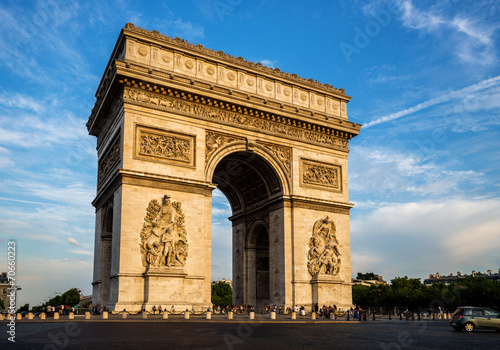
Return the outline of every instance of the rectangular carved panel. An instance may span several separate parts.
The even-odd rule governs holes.
[[[135,158],[153,161],[169,163],[185,166],[195,166],[195,136],[189,135],[138,125],[136,125],[135,152]]]
[[[104,181],[108,176],[117,166],[121,158],[121,133],[119,132],[113,139],[110,143],[110,145],[98,162],[98,187],[100,187]]]
[[[341,192],[342,190],[342,175],[341,166],[333,164],[319,162],[311,160],[301,159],[300,170],[300,180],[301,186],[318,188],[323,189]]]

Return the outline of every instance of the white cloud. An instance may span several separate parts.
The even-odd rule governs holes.
[[[440,96],[418,104],[415,106],[378,118],[368,123],[363,126],[364,129],[387,122],[392,121],[407,116],[436,105],[454,100],[467,98],[470,95],[492,88],[497,88],[500,84],[500,76],[495,76],[495,77],[487,79],[480,82],[458,90],[452,91]]]
[[[421,196],[430,195],[441,195],[450,193],[465,184],[478,184],[483,181],[481,172],[470,170],[452,170],[447,168],[445,164],[437,164],[432,161],[439,155],[436,150],[429,149],[428,152],[418,151],[400,151],[394,148],[382,147],[374,145],[370,147],[358,146],[352,146],[350,162],[350,190],[354,193],[369,193],[373,195],[377,193],[390,193],[394,194],[401,193],[412,194]]]
[[[393,203],[385,204],[367,214],[357,216],[351,220],[351,246],[353,258],[352,265],[352,272],[364,272],[368,270],[378,273],[391,275],[385,277],[405,276],[410,271],[416,277],[424,277],[434,272],[449,273],[459,270],[464,271],[493,269],[500,265],[500,257],[497,253],[500,248],[500,242],[498,238],[500,223],[500,198],[479,200],[469,199],[453,199],[442,201],[426,201],[407,203]],[[492,260],[484,261],[483,256],[495,256]]]
[[[403,24],[408,27],[417,30],[434,34],[441,38],[441,44],[450,47],[451,51],[455,53],[463,63],[469,64],[490,65],[497,62],[494,46],[494,33],[499,28],[497,23],[490,24],[486,21],[484,13],[457,13],[452,15],[441,9],[437,6],[422,10],[413,5],[411,0],[399,2],[402,15]],[[449,34],[442,35],[446,30]]]
[[[80,247],[83,246],[79,243],[78,242],[77,240],[71,237],[70,238],[69,237],[67,241],[69,241],[67,242],[73,245],[80,246]]]
[[[259,61],[261,63],[265,66],[272,68],[276,68],[278,64],[278,62],[279,61],[275,60],[264,59]]]

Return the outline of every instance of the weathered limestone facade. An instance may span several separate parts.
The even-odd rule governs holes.
[[[212,190],[218,187],[227,197],[232,207],[233,239],[233,303],[259,306],[268,304],[313,306],[315,303],[351,307],[351,282],[348,177],[347,165],[349,140],[358,134],[361,126],[348,120],[345,107],[350,98],[343,90],[285,73],[195,45],[127,24],[121,32],[96,94],[97,99],[87,125],[90,134],[97,137],[98,169],[97,195],[93,203],[96,209],[96,222],[93,303],[107,305],[112,310],[138,310],[156,305],[173,306],[177,308],[203,308],[210,305],[211,277],[211,212]]]

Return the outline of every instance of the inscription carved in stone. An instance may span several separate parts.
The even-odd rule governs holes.
[[[141,241],[140,245],[142,258],[142,263],[144,267],[180,267],[184,266],[188,255],[187,233],[185,227],[185,216],[181,208],[181,202],[172,202],[169,196],[165,195],[161,203],[154,199],[149,203],[140,236]]]
[[[142,126],[137,126],[136,147],[136,156],[148,158],[161,161],[178,162],[188,165],[194,165],[194,137],[165,131],[147,128]]]
[[[306,130],[298,126],[287,125],[287,120],[283,117],[276,116],[271,120],[264,119],[259,117],[227,110],[198,103],[186,101],[172,97],[126,87],[124,95],[126,99],[150,104],[161,107],[169,108],[173,110],[194,114],[198,116],[255,128],[261,130],[280,134],[308,141],[348,150],[348,140],[337,136],[316,131]]]
[[[318,186],[327,187],[332,189],[342,191],[341,182],[341,170],[340,166],[332,164],[326,164],[307,160],[303,160],[301,164],[301,184],[306,185]]]
[[[118,134],[112,142],[111,145],[104,156],[100,159],[98,167],[98,185],[101,185],[105,177],[110,173],[112,169],[114,169],[121,156],[120,145],[120,134]]]
[[[336,237],[336,228],[334,222],[327,217],[319,220],[314,224],[313,234],[309,241],[308,266],[309,273],[313,276],[320,274],[326,274],[336,276],[339,274],[341,263],[339,248],[339,243]]]

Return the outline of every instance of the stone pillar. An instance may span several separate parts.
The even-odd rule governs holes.
[[[189,311],[186,310],[184,314],[184,319],[188,320],[190,318],[190,314]]]
[[[254,320],[255,318],[255,312],[251,311],[249,314],[249,316],[250,320]]]
[[[276,319],[276,312],[272,311],[270,315],[271,315],[271,319],[274,320]]]
[[[142,311],[141,315],[142,319],[147,319],[147,315],[148,316],[146,311]]]
[[[165,311],[163,313],[163,319],[168,319],[168,313],[169,312]]]
[[[122,319],[127,319],[127,312],[124,310],[122,313]]]
[[[90,313],[91,312],[87,311],[85,313],[85,319],[90,319],[91,317]]]
[[[40,315],[40,319],[45,320],[46,319],[46,315],[43,311]]]
[[[4,319],[3,313],[2,315],[0,312],[0,321],[3,321]]]
[[[211,312],[209,311],[207,311],[206,316],[207,321],[208,320],[211,319]]]
[[[22,320],[22,314],[21,313],[17,313],[16,318],[18,320]]]
[[[227,318],[229,319],[233,319],[233,312],[231,311],[230,310],[227,314]]]
[[[74,313],[72,312],[70,312],[68,317],[69,317],[70,320],[73,320],[74,318]]]
[[[53,318],[55,319],[53,320],[58,320],[60,315],[59,314],[58,312],[54,312]]]
[[[29,320],[33,320],[34,318],[34,314],[30,312],[29,314],[28,312],[28,318]]]
[[[316,314],[313,310],[313,312],[311,312],[311,319],[314,320],[316,319]]]
[[[291,318],[292,320],[296,320],[296,312],[293,311],[291,314]]]
[[[102,315],[102,319],[108,319],[108,312],[107,311],[103,311]]]
[[[330,315],[330,317],[328,317],[332,320],[335,319],[335,315],[334,312],[331,312]]]

